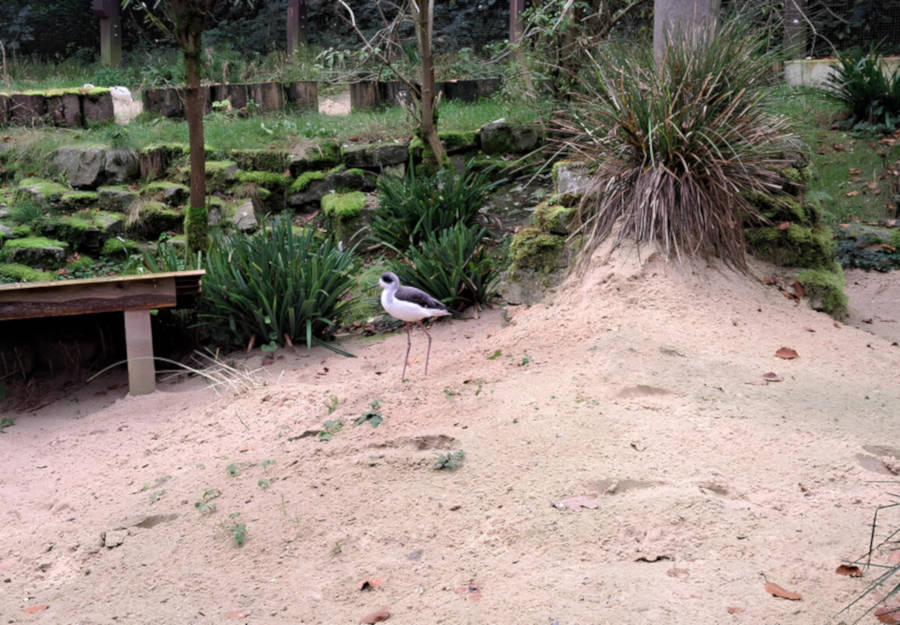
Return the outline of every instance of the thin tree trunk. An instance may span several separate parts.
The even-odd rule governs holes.
[[[422,114],[421,125],[422,140],[427,143],[431,150],[434,161],[431,165],[440,166],[444,159],[443,149],[438,136],[435,120],[436,116],[436,105],[435,79],[432,43],[432,33],[434,0],[412,0],[417,10],[417,27],[418,43],[421,66],[421,110]]]
[[[183,53],[186,85],[185,94],[185,115],[189,131],[190,195],[185,225],[188,251],[191,253],[208,248],[208,230],[206,204],[206,185],[203,118],[205,105],[203,93],[201,89],[201,59],[202,49],[201,40],[205,17],[214,1],[207,0],[208,5],[199,10],[188,0],[173,0],[172,4],[175,11],[176,34]]]

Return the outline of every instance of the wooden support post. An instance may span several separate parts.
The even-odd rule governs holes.
[[[153,358],[152,330],[149,310],[125,310],[124,314],[126,347],[126,353],[128,361],[129,388],[132,395],[149,394],[155,390],[155,366]]]
[[[509,43],[516,43],[521,39],[522,33],[522,14],[525,9],[525,0],[510,0],[509,11]]]
[[[703,30],[716,26],[720,5],[720,0],[654,0],[654,30],[653,35],[654,57],[658,63],[664,58],[665,51],[668,41],[687,38],[689,42]]]
[[[308,13],[307,0],[288,0],[286,20],[287,42],[287,53],[288,57],[293,58],[296,50],[307,45],[307,21]]]
[[[100,20],[101,47],[101,64],[105,66],[116,67],[120,66],[121,62],[121,19],[119,15],[112,17]]]
[[[785,0],[784,5],[783,21],[784,27],[783,46],[784,58],[789,59],[803,59],[807,53],[807,26],[805,14],[806,6],[806,0]]]

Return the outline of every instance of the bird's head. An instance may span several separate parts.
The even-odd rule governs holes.
[[[386,272],[382,274],[377,285],[383,289],[387,289],[396,288],[399,284],[399,280],[395,273],[390,272]]]

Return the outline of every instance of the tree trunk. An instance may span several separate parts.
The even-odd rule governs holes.
[[[288,0],[287,13],[287,55],[292,58],[297,50],[307,45],[307,23],[308,9],[307,0]]]
[[[205,18],[215,3],[215,0],[203,0],[192,2],[188,0],[172,0],[176,35],[183,53],[186,85],[185,94],[185,115],[189,130],[190,196],[185,222],[185,232],[188,250],[191,254],[208,248],[208,228],[206,202],[205,146],[204,142],[203,117],[205,106],[204,93],[201,89],[201,76],[202,48],[201,41]]]
[[[714,27],[718,16],[720,0],[654,0],[654,57],[658,63],[663,58],[668,41],[676,37],[693,37],[699,29]]]
[[[432,45],[432,33],[434,0],[411,0],[416,13],[416,27],[418,39],[418,46],[421,65],[421,96],[420,100],[421,112],[421,139],[431,150],[425,150],[427,164],[438,167],[443,163],[444,155],[443,149],[438,136],[436,124],[436,97],[434,63]]]
[[[807,40],[806,23],[804,14],[806,7],[806,0],[785,0],[783,17],[784,31],[783,46],[785,59],[799,59],[806,57]]]

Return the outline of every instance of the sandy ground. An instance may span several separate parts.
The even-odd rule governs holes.
[[[79,393],[37,411],[18,414],[0,440],[0,621],[12,624],[356,623],[385,607],[391,624],[805,624],[850,622],[872,603],[868,598],[847,614],[839,611],[873,581],[874,568],[859,579],[835,574],[837,565],[865,554],[875,507],[896,502],[900,448],[900,350],[893,313],[900,291],[900,275],[848,275],[858,330],[788,300],[772,287],[718,268],[669,265],[654,257],[642,265],[622,252],[533,306],[489,311],[478,319],[436,323],[428,377],[423,376],[425,338],[416,330],[407,381],[399,379],[406,340],[402,333],[342,343],[358,357],[346,359],[323,349],[282,350],[273,364],[261,368],[258,353],[243,363],[256,371],[257,389],[217,394],[198,379],[163,384],[151,396],[124,397],[120,378],[105,376]],[[899,506],[879,515],[878,537],[900,526]],[[437,458],[460,449],[466,454],[457,470],[434,470]],[[352,425],[376,400],[383,423]],[[340,419],[344,425],[329,441],[317,440],[324,421]],[[794,602],[767,593],[766,580],[803,596]],[[775,357],[782,346],[797,350],[795,360]],[[589,506],[573,510],[559,503],[575,497]],[[246,531],[243,547],[235,544],[236,525]],[[874,562],[897,557],[881,549]],[[888,291],[885,308],[870,309]]]

